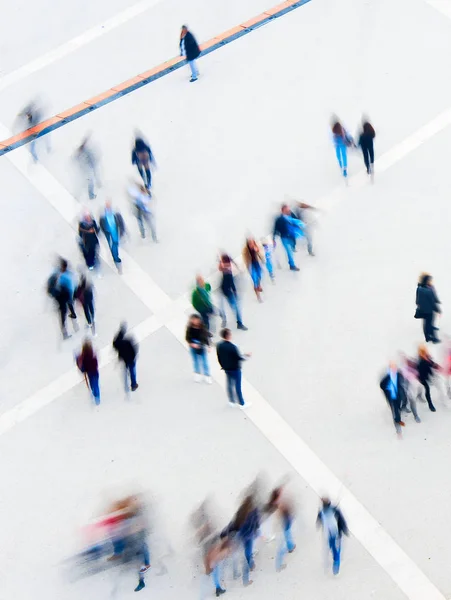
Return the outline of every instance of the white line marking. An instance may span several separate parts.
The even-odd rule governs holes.
[[[0,91],[24,79],[30,75],[54,63],[87,44],[142,14],[151,8],[163,1],[161,0],[143,0],[107,20],[102,24],[96,26],[75,37],[52,50],[0,78]]]
[[[259,430],[287,460],[312,489],[319,494],[325,491],[331,495],[341,495],[341,504],[349,519],[352,533],[361,544],[393,580],[409,600],[446,600],[441,593],[412,560],[352,494],[247,380],[243,378],[243,391],[246,398],[254,404],[246,415]],[[125,267],[131,269],[129,276],[123,275],[124,281],[153,312],[166,312],[166,318],[160,320],[155,316],[143,322],[137,329],[141,340],[163,325],[186,347],[183,334],[186,318],[184,311],[188,303],[185,296],[172,303],[169,298],[127,254]],[[79,210],[79,204],[44,167],[38,165],[29,173],[29,157],[25,148],[20,148],[6,157],[40,192],[71,225]],[[0,417],[0,435],[53,401],[80,382],[80,377],[75,368]],[[376,160],[376,174],[385,171],[451,123],[451,109],[444,112]],[[344,184],[319,201],[318,205],[329,210],[345,195]],[[211,361],[212,376],[224,390],[225,386],[224,377],[215,361]],[[359,173],[349,179],[353,187],[360,187],[368,181],[365,173]],[[113,358],[109,347],[101,350],[101,367],[109,363]],[[0,135],[8,138],[9,132],[0,123]]]

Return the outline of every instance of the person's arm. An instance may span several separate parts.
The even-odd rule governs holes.
[[[316,526],[318,529],[322,527],[322,523],[321,512],[320,510],[317,515],[316,522]]]
[[[220,365],[222,370],[223,368],[224,370],[223,364],[221,358],[221,350],[220,345],[217,345],[216,350],[218,362]]]
[[[280,234],[278,222],[278,218],[277,217],[274,223],[273,232],[272,238],[273,236],[273,244],[275,247],[276,243],[276,236]]]

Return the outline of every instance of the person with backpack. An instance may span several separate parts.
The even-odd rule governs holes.
[[[193,34],[189,31],[187,26],[183,25],[181,29],[180,40],[180,50],[181,56],[185,56],[191,71],[191,77],[190,82],[196,82],[199,76],[199,72],[197,67],[196,60],[200,55],[201,51],[197,42]]]
[[[321,498],[322,506],[318,513],[316,523],[318,527],[322,527],[328,545],[331,551],[333,559],[333,574],[338,575],[340,569],[341,555],[341,542],[343,534],[349,537],[349,532],[347,524],[340,509],[332,504],[329,498]]]
[[[78,330],[76,323],[77,316],[75,312],[73,304],[76,281],[74,274],[69,269],[68,261],[60,257],[58,267],[51,275],[47,282],[47,292],[49,296],[53,298],[57,306],[60,317],[61,330],[64,339],[68,339],[70,336],[67,331],[66,324],[67,313],[69,309],[69,317],[74,320],[74,331]]]
[[[124,322],[120,324],[120,328],[114,339],[112,344],[118,355],[118,359],[124,364],[124,376],[125,390],[127,394],[131,388],[132,392],[139,388],[136,378],[136,360],[138,352],[138,346],[131,336],[127,335],[127,326]],[[129,383],[129,377],[130,379],[130,386]]]
[[[211,296],[211,285],[207,282],[204,279],[201,275],[196,275],[196,286],[193,291],[191,297],[191,302],[193,307],[200,315],[204,324],[208,331],[210,331],[210,316],[214,314],[214,307]]]
[[[97,407],[100,403],[99,375],[98,362],[97,357],[90,341],[86,339],[83,344],[80,354],[76,356],[76,363],[78,368],[82,372],[89,383],[89,387]]]

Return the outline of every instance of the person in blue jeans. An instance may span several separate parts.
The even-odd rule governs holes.
[[[99,220],[100,228],[104,234],[109,246],[113,260],[119,272],[121,269],[121,260],[119,256],[119,246],[120,240],[125,233],[125,224],[121,214],[113,210],[111,202],[107,201],[105,205],[105,210]]]
[[[232,268],[236,264],[230,256],[226,254],[221,254],[218,268],[222,275],[222,280],[220,285],[220,289],[223,297],[227,302],[236,315],[237,328],[244,331],[248,329],[243,323],[240,309],[238,295],[233,275]],[[222,328],[226,327],[226,314],[222,305],[220,311],[222,314]]]
[[[221,337],[223,341],[217,344],[217,356],[219,364],[226,374],[227,382],[227,392],[229,399],[229,404],[236,407],[236,399],[242,409],[247,408],[251,404],[245,402],[242,394],[241,385],[241,362],[252,355],[248,354],[242,355],[236,346],[231,341],[231,331],[226,328],[221,331]]]
[[[275,514],[280,517],[282,523],[283,539],[279,549],[276,554],[276,570],[280,571],[285,568],[284,559],[287,552],[291,553],[295,550],[296,546],[293,539],[291,530],[294,518],[294,510],[293,505],[287,496],[283,486],[279,486],[272,491],[270,498],[265,510],[270,515]]]
[[[190,352],[192,357],[194,369],[194,379],[197,383],[201,381],[201,370],[202,368],[206,383],[212,384],[209,367],[207,354],[209,350],[210,342],[210,338],[209,333],[200,315],[192,314],[188,322],[185,338],[190,348]]]
[[[118,355],[119,360],[124,364],[124,377],[125,389],[128,394],[128,390],[134,391],[139,388],[136,378],[136,360],[138,352],[138,345],[127,333],[127,325],[122,323],[119,330],[114,339],[112,344]]]
[[[94,352],[91,342],[89,340],[85,340],[82,347],[81,353],[76,358],[76,363],[81,372],[84,373],[87,378],[92,395],[97,406],[100,404],[99,373],[97,356]]]
[[[353,139],[338,120],[335,117],[332,122],[332,131],[333,139],[337,160],[341,170],[343,177],[347,180],[348,173],[347,150],[348,147],[355,146]]]
[[[331,503],[330,499],[325,497],[321,499],[322,503],[322,507],[318,513],[317,518],[317,527],[322,527],[326,538],[326,542],[332,554],[333,562],[333,574],[337,575],[340,569],[341,553],[341,541],[343,533],[348,536],[349,532],[347,524],[339,508]]]
[[[294,252],[296,241],[293,232],[293,228],[291,220],[292,214],[290,207],[286,204],[283,204],[281,208],[281,212],[275,220],[273,230],[273,246],[276,247],[276,238],[279,237],[285,250],[290,270],[295,271],[299,271],[299,270],[294,261]]]

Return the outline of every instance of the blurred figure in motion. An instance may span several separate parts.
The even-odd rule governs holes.
[[[434,370],[439,370],[439,365],[434,362],[428,352],[426,345],[423,344],[419,346],[417,368],[419,381],[424,388],[428,406],[431,412],[436,412],[435,406],[433,405],[430,392],[430,387],[431,379],[434,373]]]
[[[69,269],[68,261],[60,257],[58,266],[49,278],[47,284],[47,292],[55,301],[59,310],[61,328],[63,339],[68,339],[70,336],[67,331],[66,324],[67,311],[69,310],[69,317],[74,320],[74,330],[77,331],[78,327],[76,323],[77,316],[75,312],[73,304],[76,281],[75,275]]]
[[[420,277],[416,292],[416,307],[415,318],[419,319],[423,319],[423,329],[426,342],[432,341],[434,343],[439,343],[440,341],[436,334],[437,329],[434,325],[435,314],[441,314],[440,303],[433,285],[431,274],[423,273]]]
[[[210,283],[206,282],[201,275],[196,275],[196,286],[193,291],[191,297],[191,302],[193,307],[200,315],[204,324],[208,331],[210,331],[210,318],[215,312],[211,294],[211,287]]]
[[[262,247],[258,244],[254,238],[250,237],[247,239],[244,247],[242,253],[244,263],[250,274],[253,283],[254,291],[259,302],[262,302],[261,293],[263,291],[261,286],[262,272],[262,265],[265,261],[265,258]]]
[[[201,381],[201,371],[202,369],[206,383],[211,384],[211,380],[207,354],[209,350],[210,338],[208,330],[199,315],[193,314],[189,319],[187,326],[185,338],[189,346],[193,362],[194,372],[194,379],[197,383]]]
[[[293,539],[291,530],[294,518],[294,506],[292,501],[287,494],[284,486],[279,486],[272,491],[265,511],[270,515],[275,515],[279,516],[281,521],[283,534],[283,540],[279,549],[276,555],[276,570],[280,571],[286,567],[284,563],[284,558],[287,552],[291,553],[295,550],[296,546]]]
[[[400,353],[399,368],[400,371],[403,376],[405,389],[404,399],[401,405],[401,411],[404,411],[408,413],[412,412],[417,423],[421,423],[417,410],[416,400],[419,394],[417,365],[415,360],[408,358],[404,353]]]
[[[347,183],[348,172],[347,149],[349,147],[355,146],[353,138],[342,125],[335,115],[333,118],[331,127],[333,140],[336,155],[339,166],[343,176]]]
[[[156,165],[153,154],[149,145],[138,131],[135,131],[135,137],[131,160],[132,164],[136,166],[143,180],[145,186],[147,190],[150,190],[152,183],[151,167]]]
[[[406,385],[402,374],[399,370],[395,361],[390,361],[388,372],[383,377],[380,382],[380,387],[384,394],[392,413],[393,418],[396,431],[398,435],[401,435],[401,427],[405,426],[405,424],[401,419],[401,407],[404,402]]]
[[[98,225],[92,216],[86,209],[78,225],[79,243],[87,268],[92,271],[98,263],[98,259],[99,243],[98,234],[100,230]]]
[[[237,289],[235,283],[233,273],[233,266],[238,267],[231,257],[226,254],[222,254],[220,257],[218,268],[222,275],[222,280],[220,286],[222,297],[226,300],[230,307],[236,313],[237,329],[245,331],[248,329],[243,323],[240,308]],[[224,307],[222,305],[221,310],[223,317],[222,327],[224,328],[227,325]]]
[[[196,60],[199,56],[201,51],[193,34],[189,31],[187,26],[183,25],[181,29],[180,40],[180,55],[185,57],[190,67],[191,73],[191,77],[190,82],[196,82],[199,76]]]
[[[333,574],[337,575],[340,569],[341,553],[341,542],[343,534],[348,536],[349,532],[347,524],[339,508],[331,503],[330,498],[321,498],[322,506],[318,513],[316,523],[318,527],[322,527],[324,533],[326,537],[326,542],[332,554],[333,562]]]
[[[150,230],[153,242],[158,242],[155,224],[155,217],[150,205],[152,197],[151,192],[143,185],[133,182],[128,186],[128,193],[133,202],[135,214],[142,239],[145,239],[146,235],[146,225]]]
[[[236,406],[235,394],[241,409],[248,408],[251,404],[244,401],[241,388],[241,378],[242,380],[241,365],[242,361],[251,356],[250,352],[242,356],[236,345],[231,342],[232,335],[230,330],[226,328],[221,331],[222,341],[217,344],[217,357],[221,368],[225,371],[227,383],[227,392],[230,406]]]
[[[303,233],[306,241],[308,254],[313,257],[314,255],[313,248],[312,225],[313,225],[311,217],[310,218],[311,213],[316,212],[318,209],[306,203],[302,202],[297,202],[293,212],[296,218],[303,223]]]
[[[104,212],[100,218],[100,227],[108,243],[112,256],[114,262],[120,274],[121,271],[121,260],[119,256],[119,246],[120,240],[125,234],[126,230],[124,221],[122,215],[118,212],[114,211],[110,200],[106,202]]]
[[[82,372],[89,383],[89,388],[94,399],[96,405],[100,404],[99,373],[97,357],[89,340],[85,340],[82,347],[80,354],[76,356],[76,363],[78,368]]]
[[[362,127],[358,137],[358,145],[361,149],[363,156],[365,166],[368,174],[373,182],[374,178],[374,141],[376,134],[374,128],[365,116],[362,119]]]
[[[124,379],[126,394],[131,389],[132,392],[139,388],[136,378],[136,360],[138,352],[138,346],[131,336],[127,335],[127,325],[123,322],[113,341],[113,346],[118,355],[118,359],[123,362],[124,368]]]
[[[78,300],[82,306],[87,323],[87,327],[91,329],[93,336],[96,336],[95,318],[94,297],[94,288],[91,281],[87,278],[85,274],[81,273],[77,288],[74,295],[76,300]]]
[[[19,113],[18,120],[22,122],[25,129],[29,129],[35,127],[44,120],[43,113],[43,109],[41,104],[38,100],[34,100],[24,107],[24,109]],[[37,140],[41,137],[45,138],[46,150],[50,153],[50,138],[48,133],[44,135],[41,135],[30,142],[30,152],[34,162],[38,162],[37,145]]]
[[[296,242],[291,221],[291,212],[290,208],[287,204],[283,204],[281,208],[281,212],[275,220],[273,228],[273,246],[276,247],[276,237],[279,236],[286,253],[290,270],[295,271],[299,271],[299,268],[295,265],[294,258],[294,253]]]
[[[92,200],[96,198],[96,187],[101,187],[98,169],[98,158],[91,141],[91,135],[89,132],[75,151],[74,158],[80,169],[82,175],[86,180],[89,199]]]
[[[275,281],[274,269],[273,258],[273,248],[266,238],[262,238],[262,247],[264,255],[265,262],[265,266],[269,276],[273,284]]]

